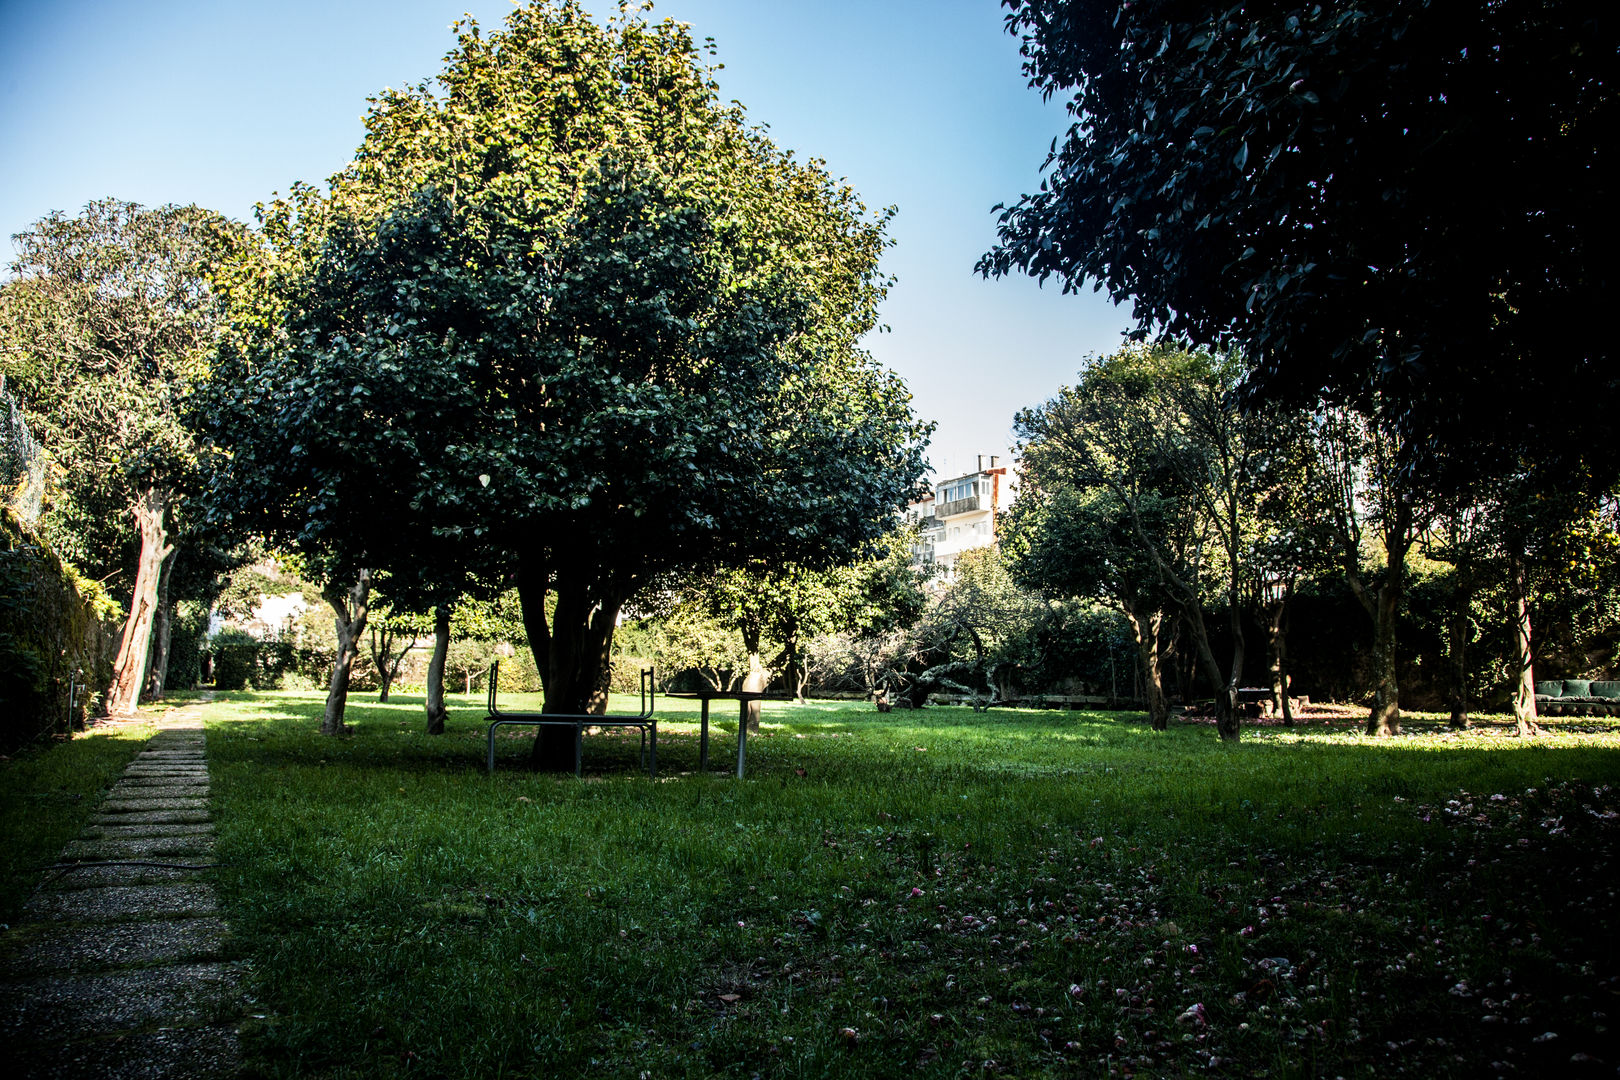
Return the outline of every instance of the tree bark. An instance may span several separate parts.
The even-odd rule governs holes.
[[[161,700],[165,694],[167,670],[169,663],[173,621],[173,600],[171,594],[172,572],[177,552],[171,547],[171,553],[163,562],[160,575],[152,638],[152,651],[144,696],[145,701]]]
[[[1453,592],[1449,631],[1450,688],[1451,708],[1449,725],[1452,729],[1463,730],[1470,727],[1468,695],[1467,647],[1470,634],[1470,613],[1473,589],[1464,566],[1458,565],[1456,571],[1456,586]]]
[[[169,545],[165,519],[168,499],[156,489],[147,489],[132,508],[141,542],[134,590],[115,665],[114,676],[107,698],[108,710],[114,716],[135,715],[148,668],[162,567],[174,549]]]
[[[1156,609],[1142,614],[1135,606],[1125,605],[1122,610],[1132,629],[1138,652],[1138,662],[1142,672],[1150,723],[1153,730],[1163,731],[1168,729],[1168,704],[1163,688],[1159,644],[1159,634],[1164,612]]]
[[[363,569],[358,572],[355,584],[345,591],[333,584],[328,586],[324,594],[334,611],[338,650],[334,663],[321,729],[323,735],[338,735],[344,731],[343,717],[353,664],[359,653],[359,644],[369,612],[370,571]]]
[[[1518,677],[1514,700],[1514,710],[1516,733],[1520,738],[1542,734],[1535,703],[1531,623],[1529,604],[1527,574],[1523,559],[1513,557],[1510,566],[1515,616],[1515,657]]]
[[[397,679],[398,672],[404,658],[415,646],[414,636],[385,626],[381,628],[372,628],[370,635],[372,656],[379,673],[379,703],[388,703],[393,682]],[[405,637],[405,645],[396,654],[394,647],[399,637]]]
[[[1287,597],[1283,596],[1268,612],[1266,627],[1268,642],[1269,668],[1273,698],[1284,726],[1292,727],[1295,723],[1289,693],[1289,680],[1286,663],[1286,631]]]
[[[445,704],[444,675],[450,640],[450,624],[451,608],[449,604],[441,603],[435,607],[434,645],[427,671],[425,693],[426,730],[429,735],[444,734],[447,711]]]
[[[547,567],[536,560],[519,568],[518,587],[525,625],[541,676],[544,692],[543,712],[570,715],[601,715],[607,711],[612,639],[622,598],[603,589],[597,598],[583,582],[552,579]],[[573,735],[563,727],[539,727],[531,756],[531,767],[545,771],[573,771]],[[548,590],[555,596],[555,606],[548,626],[545,611]]]
[[[1412,542],[1413,509],[1407,500],[1398,500],[1384,529],[1386,559],[1382,579],[1376,587],[1367,586],[1354,566],[1355,552],[1346,550],[1347,576],[1353,591],[1371,616],[1374,627],[1373,660],[1375,667],[1374,697],[1366,729],[1367,735],[1392,736],[1401,734],[1396,647],[1396,639],[1399,610],[1404,593],[1405,561]]]

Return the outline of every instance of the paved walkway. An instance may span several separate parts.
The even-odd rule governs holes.
[[[79,839],[70,843],[25,910],[23,923],[7,933],[0,957],[0,1074],[8,1078],[217,1080],[237,1074],[240,1059],[236,1030],[242,1011],[239,967],[226,959],[227,933],[205,870],[213,859],[213,831],[207,807],[209,788],[201,721],[188,709],[166,722],[126,770]]]

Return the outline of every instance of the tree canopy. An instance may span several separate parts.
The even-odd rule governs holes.
[[[886,285],[877,268],[885,224],[816,162],[800,163],[747,124],[739,106],[724,106],[685,26],[628,15],[599,26],[570,1],[519,6],[495,34],[465,22],[437,86],[385,92],[372,102],[364,144],[325,196],[305,187],[263,209],[262,247],[231,284],[238,329],[209,381],[199,421],[221,452],[211,492],[216,511],[329,553],[332,572],[494,557],[516,576],[551,711],[580,711],[602,702],[613,621],[627,599],[667,569],[738,566],[759,558],[824,566],[856,555],[884,532],[920,477],[926,428],[912,417],[905,387],[858,349]]]
[[[998,247],[979,263],[987,275],[1023,271],[1075,290],[1088,281],[1133,305],[1138,332],[1242,349],[1254,364],[1248,390],[1266,400],[1310,405],[1318,395],[1395,421],[1416,465],[1461,479],[1524,454],[1545,461],[1585,461],[1609,475],[1620,461],[1606,419],[1620,398],[1612,341],[1599,317],[1612,291],[1613,150],[1620,17],[1600,5],[1514,0],[1416,0],[1403,4],[1191,3],[1184,0],[1006,0],[1008,30],[1022,38],[1026,75],[1047,96],[1067,97],[1074,122],[1046,159],[1042,185],[1001,212]]]
[[[31,419],[54,465],[41,529],[54,546],[96,578],[115,580],[114,593],[130,603],[109,704],[114,712],[133,712],[145,684],[154,626],[166,620],[175,531],[180,525],[184,491],[194,476],[196,449],[181,419],[183,394],[212,349],[219,324],[218,301],[211,288],[213,274],[242,244],[242,227],[195,206],[144,207],[106,198],[91,203],[76,217],[55,212],[15,238],[20,253],[10,267],[15,276],[0,288],[0,371]],[[158,673],[163,670],[166,633],[159,631]],[[161,695],[161,674],[150,690]]]

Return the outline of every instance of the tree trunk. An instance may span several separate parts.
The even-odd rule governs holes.
[[[1514,700],[1514,712],[1517,735],[1522,738],[1541,734],[1535,702],[1531,625],[1526,570],[1523,560],[1516,557],[1511,560],[1512,587],[1515,615],[1515,658],[1518,678]]]
[[[379,703],[388,703],[392,686],[404,658],[414,646],[414,636],[386,626],[372,629],[370,635],[372,656],[379,673]],[[405,637],[405,645],[396,653],[394,647],[400,637]]]
[[[1187,614],[1187,624],[1192,636],[1198,659],[1211,683],[1215,687],[1216,723],[1218,735],[1224,741],[1238,742],[1241,736],[1240,719],[1237,700],[1237,686],[1240,679],[1243,654],[1240,637],[1234,647],[1234,657],[1230,673],[1224,676],[1214,655],[1200,607],[1194,606]]]
[[[164,520],[167,506],[166,497],[155,489],[148,489],[132,507],[141,542],[134,590],[115,665],[113,680],[107,696],[108,711],[115,716],[135,715],[148,668],[162,566],[172,552]]]
[[[1153,610],[1142,616],[1134,606],[1124,606],[1123,611],[1132,629],[1138,652],[1138,661],[1142,672],[1150,724],[1153,730],[1163,731],[1168,729],[1168,703],[1163,689],[1159,645],[1159,633],[1163,618],[1163,610]]]
[[[369,594],[371,583],[369,570],[358,571],[355,584],[346,591],[340,590],[335,584],[329,585],[324,595],[335,612],[335,627],[338,645],[321,728],[322,735],[338,735],[344,731],[343,717],[352,667],[359,653],[359,644],[369,612]]]
[[[1401,734],[1396,659],[1396,619],[1399,597],[1398,591],[1387,584],[1376,591],[1373,650],[1372,654],[1376,680],[1373,703],[1366,730],[1367,735],[1393,736]]]
[[[1398,501],[1393,511],[1393,519],[1386,524],[1384,531],[1386,559],[1382,580],[1376,588],[1368,588],[1347,563],[1352,589],[1371,617],[1374,625],[1373,659],[1376,678],[1373,703],[1366,728],[1367,735],[1392,736],[1401,734],[1396,653],[1397,622],[1404,591],[1405,559],[1412,543],[1411,532],[1413,512],[1409,502]]]
[[[1462,730],[1470,727],[1468,696],[1467,646],[1470,635],[1470,615],[1472,592],[1465,568],[1459,564],[1456,574],[1456,585],[1453,591],[1449,631],[1450,690],[1451,706],[1449,725],[1452,729]]]
[[[541,674],[544,692],[543,712],[570,715],[601,715],[607,711],[612,639],[622,598],[610,595],[594,600],[585,584],[567,581],[552,582],[544,565],[519,567],[518,586],[526,630]],[[566,728],[540,726],[531,756],[531,767],[545,771],[572,771],[574,766],[573,736]],[[544,613],[548,588],[556,597],[549,627]]]
[[[1269,668],[1273,698],[1277,712],[1285,726],[1293,727],[1294,719],[1289,694],[1290,687],[1286,667],[1286,650],[1285,646],[1287,601],[1286,595],[1269,611],[1266,626],[1268,642]]]
[[[425,694],[426,728],[428,735],[444,734],[447,714],[444,698],[444,674],[450,641],[450,624],[451,608],[449,604],[441,603],[435,606],[434,645],[427,671]]]
[[[749,650],[749,670],[742,683],[741,690],[748,692],[759,692],[764,691],[769,682],[769,673],[762,663],[761,656],[757,650]],[[746,702],[747,716],[747,727],[750,734],[757,733],[759,729],[761,710],[761,703],[758,699]]]
[[[177,552],[172,549],[169,557],[164,560],[160,573],[158,593],[153,630],[152,652],[144,696],[144,700],[161,700],[165,692],[172,637],[173,615],[173,602],[170,585]]]

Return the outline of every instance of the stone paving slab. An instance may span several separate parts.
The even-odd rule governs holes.
[[[209,789],[203,730],[195,712],[164,723],[99,807],[93,820],[59,857],[59,863],[87,862],[48,872],[17,925],[0,935],[0,1080],[226,1080],[240,1074],[242,1063],[236,1025],[244,1013],[241,967],[227,962],[229,938],[207,870],[186,867],[211,865],[214,833],[207,809]]]
[[[0,1034],[13,1048],[102,1032],[117,1032],[152,1025],[203,1025],[222,1018],[241,982],[241,971],[231,963],[213,962],[81,975],[47,976],[12,984],[15,995],[0,1000]]]
[[[207,856],[212,854],[212,837],[206,834],[151,837],[120,839],[85,839],[72,841],[64,848],[62,862],[121,860],[143,861],[156,859],[172,861],[174,856]]]
[[[214,835],[214,826],[207,822],[177,824],[136,824],[132,825],[110,824],[93,824],[86,827],[81,836],[85,838],[108,839],[125,839],[149,837],[168,837],[194,835]]]
[[[199,776],[175,777],[163,777],[151,776],[133,777],[125,776],[114,788],[120,791],[137,791],[150,789],[175,788],[196,788],[207,790],[209,783],[208,778]]]
[[[102,816],[156,810],[207,810],[207,799],[199,797],[185,798],[163,797],[140,798],[120,797],[116,792],[97,808]]]
[[[91,823],[99,826],[122,824],[187,824],[208,822],[209,814],[204,810],[169,810],[125,812],[98,817]]]
[[[135,801],[144,799],[177,798],[206,799],[210,792],[208,782],[188,781],[134,786],[120,784],[109,792],[108,799],[120,801]]]
[[[107,886],[140,885],[199,880],[204,871],[175,867],[143,866],[115,863],[93,863],[87,862],[69,871],[53,871],[39,887],[56,891],[97,889]],[[211,860],[211,855],[173,856],[170,861],[195,865]]]
[[[218,911],[217,899],[211,886],[198,882],[176,882],[148,885],[112,886],[96,889],[47,891],[36,893],[24,909],[31,918],[88,922],[105,922],[163,918],[192,915],[212,915]]]
[[[0,957],[0,974],[12,978],[68,971],[84,973],[112,968],[223,960],[228,929],[218,917],[189,917],[147,922],[100,925],[94,934],[84,934],[79,927],[42,923],[12,930],[6,953]]]

